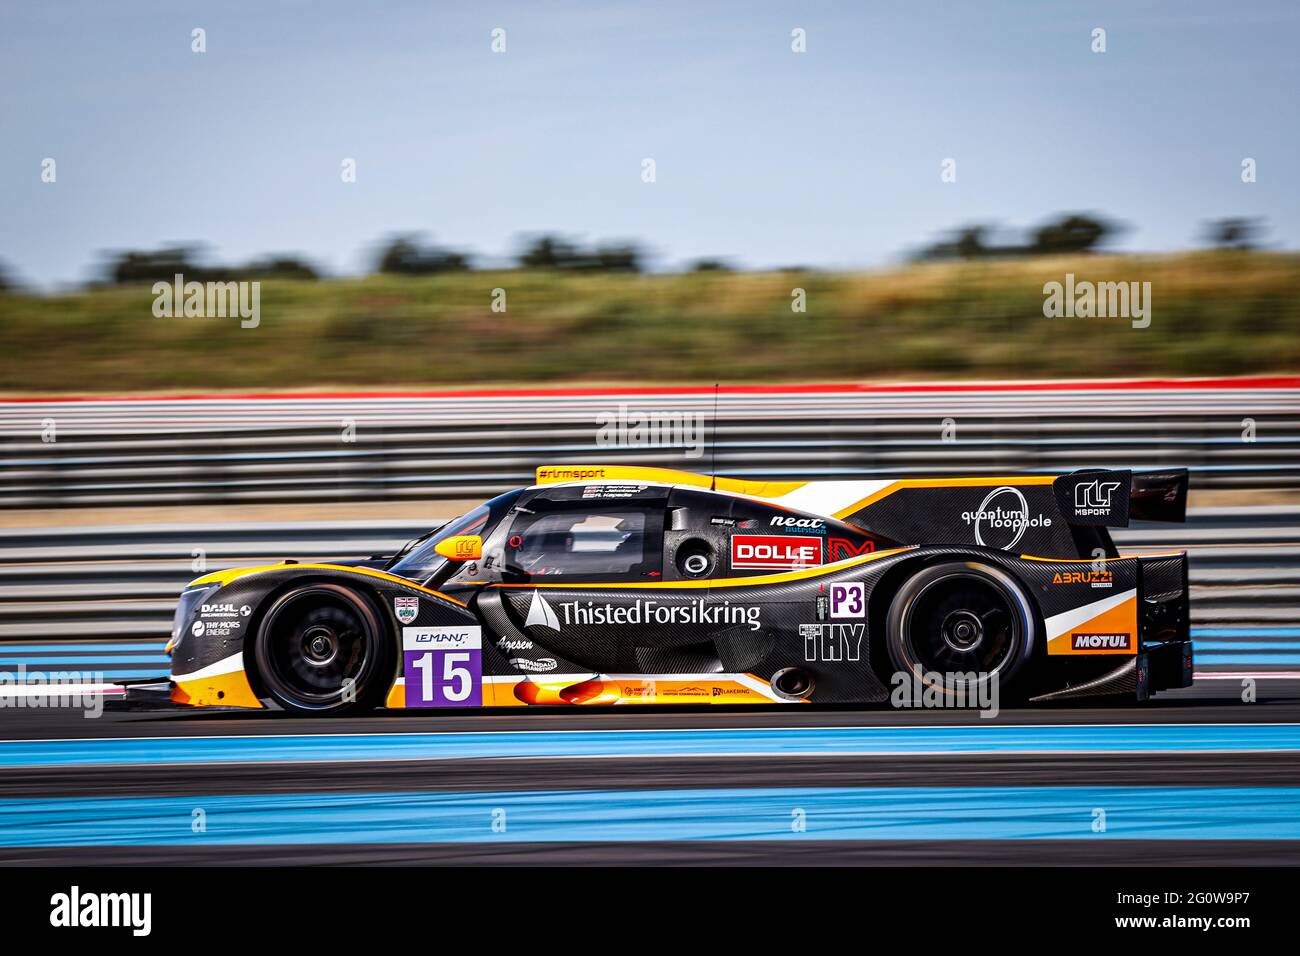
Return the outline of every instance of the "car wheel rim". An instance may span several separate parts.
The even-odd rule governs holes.
[[[277,609],[274,619],[267,624],[270,630],[267,652],[269,675],[282,693],[297,705],[320,707],[339,702],[349,687],[356,692],[373,656],[371,632],[359,611],[337,597],[315,594],[303,596]]]
[[[997,673],[1014,655],[1021,636],[1021,628],[1010,597],[996,582],[975,573],[957,573],[928,582],[911,600],[904,625],[914,662],[926,671],[943,674],[975,672],[981,676]]]

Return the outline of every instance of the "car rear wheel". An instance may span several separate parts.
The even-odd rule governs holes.
[[[978,562],[950,562],[922,569],[904,582],[892,601],[887,615],[886,642],[894,668],[946,696],[983,699],[991,683],[1003,694],[1032,653],[1035,636],[1035,617],[1031,602],[1019,582],[1001,569]]]
[[[368,710],[380,703],[393,674],[393,652],[383,626],[371,603],[363,595],[343,586],[321,583],[293,589],[276,600],[263,619],[256,638],[254,652],[257,674],[268,695],[286,711],[334,715]]]

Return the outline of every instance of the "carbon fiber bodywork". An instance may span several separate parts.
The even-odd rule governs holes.
[[[271,600],[289,590],[310,583],[334,583],[348,588],[370,600],[392,639],[399,644],[402,626],[451,626],[478,622],[461,603],[410,583],[370,574],[362,567],[303,565],[288,563],[238,576],[228,584],[216,584],[185,620],[177,622],[176,635],[171,646],[173,681],[185,682],[189,675],[200,674],[236,657],[247,672],[250,687],[261,697],[260,683],[249,658],[252,636],[256,634]],[[399,598],[415,602],[416,617],[407,622],[397,621],[395,603]],[[484,652],[485,662],[504,667],[504,659],[494,650]]]
[[[1050,479],[993,478],[944,482],[842,483],[843,505],[812,510],[808,492],[781,487],[767,496],[652,480],[563,481],[525,489],[489,503],[480,558],[468,562],[436,561],[422,567],[419,581],[395,574],[413,561],[375,560],[364,566],[286,564],[208,576],[190,587],[209,589],[177,620],[172,675],[178,687],[216,670],[230,675],[236,663],[253,697],[265,699],[248,650],[271,600],[302,583],[323,582],[346,587],[373,605],[397,651],[389,706],[449,706],[411,650],[411,639],[432,640],[444,633],[469,634],[475,692],[454,702],[490,706],[526,703],[659,702],[879,704],[899,679],[886,640],[889,609],[907,580],[932,565],[997,569],[1024,595],[1025,643],[1015,696],[1047,701],[1074,696],[1121,695],[1131,698],[1191,682],[1185,555],[1118,557],[1104,528],[1066,514]],[[572,542],[588,515],[610,542],[608,551],[585,551]],[[187,693],[187,702],[218,703],[221,695]],[[1078,498],[1091,506],[1094,488]]]

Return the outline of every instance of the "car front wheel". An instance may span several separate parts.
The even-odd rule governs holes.
[[[339,715],[370,710],[381,702],[393,674],[393,653],[378,615],[368,598],[343,586],[322,583],[296,588],[279,597],[268,610],[257,633],[254,651],[257,674],[268,695],[285,710],[300,713]]]

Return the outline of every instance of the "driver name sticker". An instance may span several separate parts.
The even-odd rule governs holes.
[[[402,633],[406,707],[422,707],[482,706],[482,642],[480,626],[444,626],[440,627],[402,627]]]

